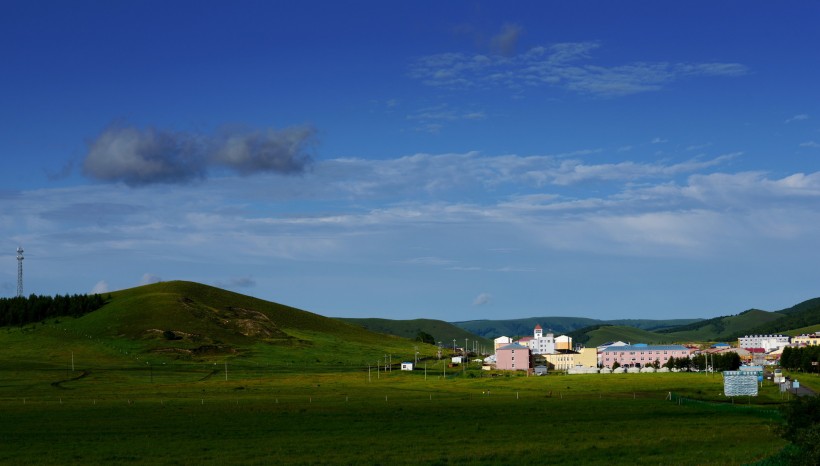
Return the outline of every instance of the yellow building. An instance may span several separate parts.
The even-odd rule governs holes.
[[[551,368],[557,370],[566,370],[575,367],[575,357],[579,355],[577,353],[565,350],[561,352],[540,355]]]
[[[579,367],[590,368],[598,368],[597,353],[597,348],[583,348],[578,352],[567,350],[562,350],[555,353],[542,354],[536,355],[536,364],[546,363],[552,370],[566,370]]]
[[[816,346],[820,345],[820,335],[815,333],[813,334],[805,334],[798,336],[792,338],[792,344],[796,345]]]
[[[555,347],[556,351],[563,350],[572,350],[572,338],[566,335],[561,335],[555,338]]]
[[[597,352],[597,348],[583,348],[576,356],[576,366],[581,366],[587,368],[594,368],[598,367]]]

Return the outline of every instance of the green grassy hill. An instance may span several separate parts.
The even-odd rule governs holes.
[[[432,357],[436,351],[435,347],[389,335],[374,333],[357,326],[287,306],[192,282],[172,281],[143,286],[111,293],[109,302],[102,308],[78,318],[60,318],[18,329],[7,328],[5,336],[0,332],[0,342],[6,350],[0,356],[0,360],[26,355],[34,359],[37,354],[56,354],[65,361],[66,349],[113,364],[129,364],[137,360],[143,362],[224,360],[228,359],[256,364],[308,364],[347,364],[360,366],[368,361],[380,361],[386,354],[395,355],[394,362],[413,357],[417,345],[422,356]]]
[[[709,341],[724,340],[729,341],[748,334],[763,334],[786,333],[790,334],[814,328],[820,323],[820,298],[816,298],[799,303],[789,308],[774,312],[752,309],[733,316],[722,316],[678,327],[659,330],[658,332],[667,335],[674,340],[692,340]]]
[[[463,347],[466,337],[469,347],[473,347],[473,341],[477,341],[480,346],[492,349],[492,340],[481,337],[445,321],[430,319],[396,320],[375,318],[340,318],[338,319],[351,324],[357,325],[374,332],[384,333],[414,340],[420,331],[432,335],[436,342],[441,342],[444,347],[451,347],[454,338],[458,346]]]
[[[601,325],[578,330],[569,334],[573,338],[573,342],[577,344],[582,344],[587,347],[592,347],[599,346],[607,342],[622,341],[633,344],[640,343],[654,344],[671,343],[677,342],[666,335],[650,331],[627,326],[607,325]]]
[[[677,341],[710,341],[735,339],[739,335],[747,334],[749,330],[782,318],[782,314],[755,309],[751,309],[736,315],[719,317],[680,327],[658,331]]]

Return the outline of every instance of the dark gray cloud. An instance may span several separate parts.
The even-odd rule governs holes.
[[[91,142],[83,163],[83,171],[86,176],[105,182],[122,182],[130,186],[138,186],[160,183],[184,183],[205,178],[212,168],[225,167],[244,176],[263,172],[289,174],[302,172],[311,161],[310,150],[314,147],[315,131],[312,127],[295,127],[283,129],[245,132],[237,131],[223,131],[217,136],[172,132],[153,128],[145,129],[116,126],[107,129]]]
[[[201,145],[196,138],[184,133],[175,133],[151,128],[143,130],[132,127],[112,127],[107,129],[89,144],[89,150],[84,160],[83,171],[88,176],[105,182],[123,182],[128,185],[135,186],[157,183],[179,183],[205,177],[206,162]]]
[[[310,150],[314,144],[315,136],[315,130],[311,127],[293,127],[282,130],[268,130],[245,133],[228,134],[223,137],[215,148],[212,160],[234,170],[242,175],[249,175],[260,172],[293,173],[298,173],[303,171],[310,161]]]

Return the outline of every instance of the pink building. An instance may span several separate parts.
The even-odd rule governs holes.
[[[530,348],[516,343],[515,343],[499,348],[496,352],[496,368],[502,370],[529,370],[530,366]]]
[[[660,365],[664,365],[671,357],[678,358],[688,358],[695,350],[681,345],[659,345],[655,346],[643,345],[628,345],[626,346],[613,346],[602,349],[600,355],[600,362],[603,367],[611,368],[616,361],[620,366],[635,367],[644,367],[652,364],[657,360]]]

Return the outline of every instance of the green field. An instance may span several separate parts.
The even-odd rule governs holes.
[[[721,376],[698,374],[622,374],[532,377],[500,375],[494,378],[475,369],[462,373],[430,360],[427,370],[378,372],[359,367],[333,371],[327,368],[227,364],[227,381],[224,365],[202,364],[166,365],[152,369],[87,367],[75,370],[44,367],[0,370],[0,408],[3,420],[0,430],[0,463],[60,464],[119,463],[190,464],[240,463],[245,464],[536,464],[744,464],[775,454],[785,445],[773,430],[779,419],[776,409],[781,397],[771,386],[755,399],[735,399],[733,405],[721,395]]]
[[[448,357],[436,359],[437,347],[367,330],[308,312],[193,283],[169,282],[113,293],[105,307],[78,318],[59,318],[0,330],[0,464],[624,464],[727,465],[752,463],[777,454],[786,445],[776,432],[782,421],[777,408],[786,400],[772,384],[765,385],[759,397],[728,399],[722,395],[722,377],[700,373],[563,375],[536,377],[447,365]],[[398,371],[399,362],[420,359],[414,372]]]

